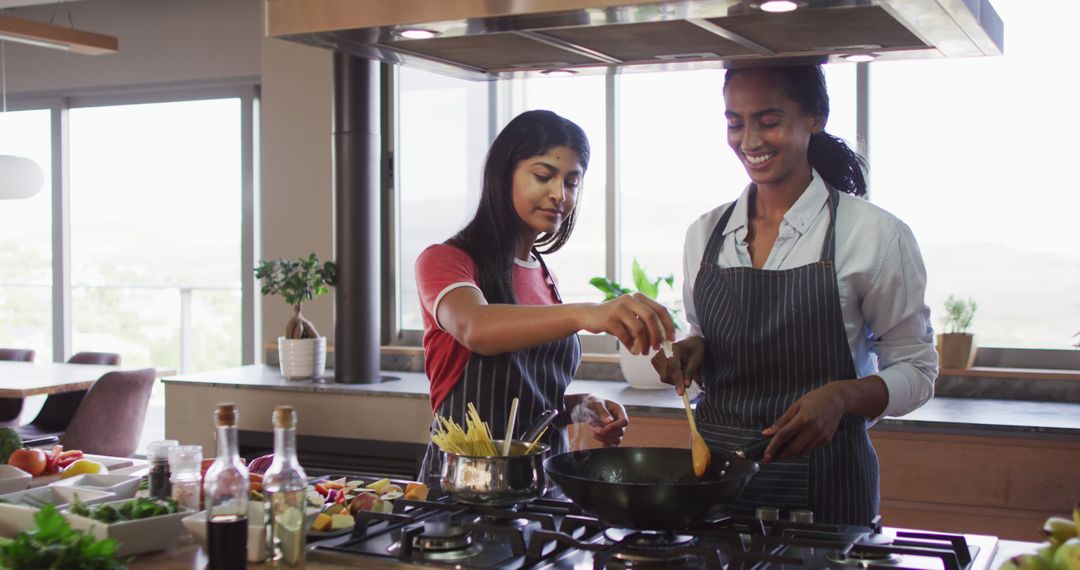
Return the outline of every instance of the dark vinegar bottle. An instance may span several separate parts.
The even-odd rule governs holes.
[[[204,483],[204,491],[207,514],[207,529],[209,564],[209,570],[243,570],[247,568],[248,497],[249,481],[248,471],[239,458],[238,443],[237,412],[232,404],[219,404],[215,414],[215,421],[217,432],[217,458],[207,472]]]
[[[234,515],[218,515],[208,521],[208,554],[210,561],[210,568],[214,569],[235,568],[246,568],[247,519]]]

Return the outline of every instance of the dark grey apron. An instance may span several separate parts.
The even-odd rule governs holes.
[[[550,456],[568,451],[566,428],[570,419],[564,404],[565,391],[575,374],[581,359],[581,346],[577,335],[573,334],[558,340],[518,351],[491,356],[472,354],[458,382],[440,405],[435,414],[452,419],[463,427],[468,403],[474,403],[484,421],[488,423],[494,439],[502,439],[505,433],[511,401],[515,396],[520,400],[514,436],[519,437],[533,420],[549,407],[560,410],[558,417],[541,440],[551,446]],[[439,482],[441,467],[441,454],[436,445],[429,443],[419,474],[421,481]],[[561,303],[561,297],[540,255],[534,251],[556,300]]]
[[[717,265],[727,223],[735,207],[734,203],[722,216],[708,241],[694,288],[694,303],[707,346],[702,372],[704,395],[695,411],[700,432],[712,448],[722,451],[754,441],[800,397],[832,380],[857,378],[841,310],[834,263],[837,191],[829,187],[830,224],[819,262],[791,269],[774,271],[745,267],[722,268]],[[831,443],[807,456],[764,465],[733,506],[731,510],[750,513],[755,506],[778,506],[781,510],[812,509],[817,522],[837,524],[868,524],[879,511],[878,460],[867,433],[867,419],[845,414]]]

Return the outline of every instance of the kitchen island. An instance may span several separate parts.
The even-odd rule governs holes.
[[[1038,540],[1042,523],[1049,515],[1069,513],[1080,491],[1080,404],[939,397],[904,418],[884,418],[870,431],[881,462],[882,514],[889,525],[954,532],[970,532],[1023,540]],[[296,405],[299,419],[298,435],[348,443],[354,449],[405,449],[405,453],[422,453],[432,419],[425,376],[419,373],[388,371],[383,374],[399,379],[376,384],[350,385],[319,381],[287,381],[272,366],[254,365],[213,372],[163,378],[166,394],[166,436],[213,450],[210,418],[216,402],[231,401],[239,405],[241,431],[270,433],[270,413],[276,404]],[[623,382],[574,380],[567,393],[588,392],[623,403],[631,419],[624,445],[685,447],[689,436],[681,401],[673,392],[633,389]],[[592,441],[571,426],[572,446],[591,447]]]

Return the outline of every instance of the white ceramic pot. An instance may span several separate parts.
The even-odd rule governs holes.
[[[281,372],[288,380],[296,380],[317,378],[322,376],[325,370],[326,358],[326,337],[311,339],[288,339],[278,336],[279,364]]]
[[[655,353],[651,351],[649,355],[634,355],[624,346],[619,343],[620,368],[626,381],[634,388],[648,390],[671,390],[674,395],[674,388],[670,385],[663,383],[651,362]],[[691,400],[701,393],[699,386],[695,383],[686,391]]]
[[[672,389],[669,385],[663,383],[650,361],[655,354],[651,352],[647,355],[634,355],[623,344],[619,343],[619,362],[622,373],[627,382],[633,387],[639,389]]]

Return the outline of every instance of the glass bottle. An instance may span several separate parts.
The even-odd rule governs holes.
[[[207,472],[204,481],[204,497],[207,513],[207,529],[209,562],[209,570],[241,570],[247,567],[247,544],[249,473],[239,457],[238,442],[238,414],[233,404],[218,404],[215,414],[215,422],[217,434],[217,457]]]
[[[296,446],[296,414],[293,406],[276,406],[272,418],[274,429],[274,457],[263,478],[263,488],[266,495],[266,507],[267,561],[271,567],[296,569],[305,567],[305,519],[304,514],[305,502],[306,474],[297,459]]]

